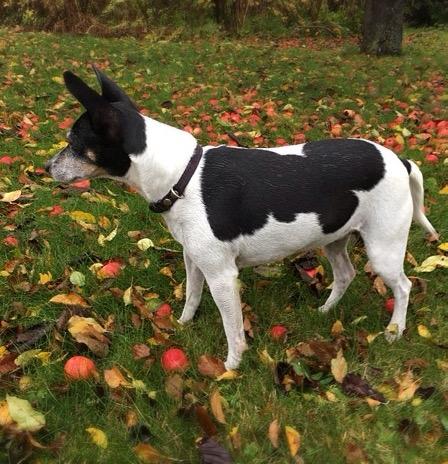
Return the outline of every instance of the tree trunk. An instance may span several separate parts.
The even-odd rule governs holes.
[[[224,26],[227,31],[237,34],[241,29],[245,20],[248,7],[248,0],[214,0],[215,12],[215,17],[218,23]]]
[[[361,45],[361,51],[368,54],[383,55],[392,55],[401,53],[401,49],[403,33],[403,13],[405,0],[366,0],[363,28],[363,35]]]

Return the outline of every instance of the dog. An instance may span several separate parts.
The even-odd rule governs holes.
[[[67,137],[68,145],[46,163],[46,169],[55,180],[65,182],[94,177],[117,179],[135,188],[149,202],[152,210],[162,214],[173,237],[182,245],[186,271],[186,300],[179,322],[183,325],[192,319],[199,305],[205,280],[221,315],[228,346],[226,369],[237,369],[246,348],[240,297],[237,281],[239,269],[281,259],[300,251],[322,247],[332,267],[334,279],[331,293],[320,311],[326,312],[340,300],[355,275],[347,250],[349,235],[356,230],[361,235],[373,269],[393,291],[395,305],[389,328],[385,333],[390,341],[401,336],[404,330],[411,283],[404,273],[403,263],[412,218],[428,233],[437,238],[436,231],[424,214],[422,174],[416,164],[371,141],[360,139],[331,139],[266,149],[239,148],[226,146],[200,146],[192,134],[156,121],[139,113],[137,106],[116,83],[94,67],[102,92],[98,93],[69,70],[64,73],[65,86],[86,110],[74,123]]]

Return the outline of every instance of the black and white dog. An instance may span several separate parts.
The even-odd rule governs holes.
[[[187,279],[185,305],[179,321],[184,324],[192,319],[200,302],[205,279],[221,315],[228,344],[227,368],[237,368],[246,347],[237,277],[240,268],[275,261],[302,250],[323,247],[333,269],[334,281],[330,296],[320,310],[326,313],[341,297],[356,274],[345,249],[351,232],[358,231],[362,237],[373,268],[393,291],[396,306],[386,335],[390,341],[403,333],[411,284],[404,273],[403,264],[409,230],[412,218],[430,234],[437,237],[436,231],[424,215],[422,173],[412,161],[400,160],[392,151],[370,141],[357,139],[333,139],[268,149],[252,149],[208,146],[201,148],[191,134],[158,122],[139,113],[134,103],[114,82],[95,69],[102,91],[102,96],[69,71],[64,73],[66,87],[87,110],[74,124],[68,135],[68,146],[48,161],[46,168],[55,180],[66,182],[80,178],[103,177],[118,179],[138,189],[155,211],[162,212],[170,232],[183,247]]]

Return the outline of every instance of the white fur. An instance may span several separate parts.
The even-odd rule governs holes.
[[[175,239],[183,245],[187,277],[186,303],[179,321],[184,324],[192,319],[200,301],[203,285],[205,278],[221,314],[228,343],[227,369],[237,367],[246,348],[240,298],[237,285],[237,279],[239,268],[280,259],[299,251],[323,245],[334,272],[334,284],[331,294],[320,310],[327,311],[339,300],[354,277],[355,273],[346,250],[349,234],[355,230],[361,233],[373,268],[393,291],[395,299],[395,307],[391,321],[397,333],[389,333],[389,338],[400,336],[405,328],[406,312],[411,284],[403,272],[403,262],[412,215],[431,233],[436,233],[422,212],[423,193],[421,176],[416,165],[412,165],[411,181],[412,195],[409,176],[402,163],[393,152],[374,143],[382,154],[386,169],[385,177],[371,190],[356,192],[359,199],[359,205],[352,217],[342,228],[332,234],[323,234],[315,213],[298,214],[293,222],[287,223],[277,221],[271,216],[263,228],[250,235],[243,235],[231,241],[223,242],[215,237],[209,225],[201,195],[200,181],[203,164],[202,160],[186,189],[184,198],[176,202],[164,215],[168,227]],[[124,180],[138,189],[148,201],[156,201],[163,197],[178,180],[192,155],[197,142],[193,136],[187,133],[145,117],[147,142],[145,153],[131,156],[132,164]],[[303,157],[303,145],[272,148],[279,154],[294,154]],[[212,147],[204,147],[204,153]]]

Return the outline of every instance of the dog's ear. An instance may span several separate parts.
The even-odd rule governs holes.
[[[102,95],[107,101],[111,103],[120,102],[133,109],[137,111],[139,110],[133,101],[132,101],[120,87],[95,66],[93,64],[92,66],[96,74],[97,79],[101,87]]]
[[[65,71],[63,74],[65,84],[67,88],[78,101],[83,105],[90,117],[95,131],[105,137],[110,141],[115,142],[119,142],[122,138],[122,132],[120,112],[115,108],[102,96],[98,94],[95,90],[91,88],[81,79],[70,71]]]

